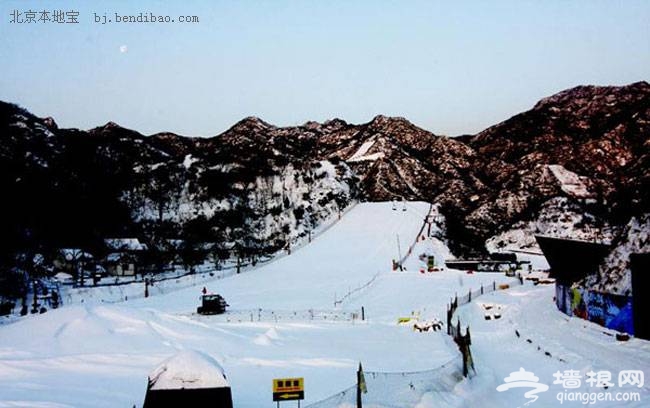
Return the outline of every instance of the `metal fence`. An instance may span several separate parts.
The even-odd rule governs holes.
[[[353,295],[360,292],[365,289],[367,288],[375,282],[378,277],[380,273],[381,272],[378,272],[367,282],[366,283],[348,291],[341,299],[335,299],[334,304],[335,307],[339,306],[345,301],[349,299]]]
[[[408,372],[392,372],[364,371],[365,382],[368,393],[362,393],[363,408],[410,408],[415,406],[421,401],[423,396],[428,393],[433,393],[438,401],[452,398],[451,392],[458,382],[462,380],[461,361],[459,356],[436,368],[428,370]],[[305,408],[352,408],[357,406],[357,385],[353,385],[336,394],[315,403],[309,405]]]
[[[353,322],[362,320],[362,313],[354,311],[326,310],[306,309],[308,310],[272,310],[259,308],[257,309],[235,310],[229,310],[224,314],[208,317],[212,320],[216,319],[221,321],[237,323],[250,322],[297,322],[310,321],[333,322]],[[202,316],[194,316],[199,320]]]
[[[481,295],[493,292],[499,290],[507,289],[514,285],[523,285],[523,280],[520,274],[517,280],[510,283],[497,286],[496,281],[489,285],[481,285],[480,289],[473,291],[470,289],[466,294],[459,296],[457,294],[447,307],[447,332],[454,340],[458,346],[463,359],[463,375],[467,377],[471,371],[475,372],[475,369],[470,347],[471,345],[471,338],[469,325],[465,328],[465,334],[462,334],[461,323],[459,318],[455,326],[453,323],[453,317],[458,307],[469,303]]]
[[[423,232],[424,232],[425,227],[428,223],[428,214],[432,213],[433,208],[433,204],[430,204],[427,214],[424,219],[421,227],[414,240],[411,244],[407,249],[405,255],[400,259],[398,265],[402,265],[411,254],[417,244],[420,240]]]

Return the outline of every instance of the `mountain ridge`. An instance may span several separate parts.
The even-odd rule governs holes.
[[[337,193],[319,198],[304,192],[305,200],[295,196],[289,204],[280,206],[285,213],[296,204],[302,213],[309,215],[318,201],[332,210],[356,198],[370,201],[400,199],[421,200],[439,203],[448,223],[448,241],[455,254],[483,251],[485,241],[523,221],[533,220],[549,200],[559,196],[566,197],[583,212],[594,214],[594,223],[624,225],[629,216],[647,211],[650,201],[648,196],[650,153],[650,86],[646,81],[619,87],[578,86],[544,98],[527,110],[476,134],[457,138],[441,136],[420,128],[404,118],[378,115],[365,124],[351,124],[337,118],[320,123],[313,121],[297,126],[278,127],[253,116],[244,118],[225,131],[210,138],[180,136],[166,131],[146,136],[111,122],[87,131],[58,128],[53,118],[41,119],[12,104],[0,102],[0,157],[6,158],[1,188],[12,193],[30,191],[16,179],[35,178],[38,185],[50,185],[39,199],[79,194],[101,208],[105,207],[113,223],[123,228],[95,228],[95,236],[110,233],[156,235],[135,214],[146,214],[136,207],[159,200],[158,222],[169,222],[167,235],[184,230],[187,220],[179,224],[172,213],[191,204],[162,196],[165,188],[178,191],[169,195],[197,201],[196,207],[213,207],[224,200],[230,203],[223,211],[249,199],[260,183],[270,189],[257,198],[265,202],[285,199],[290,185],[297,181],[308,191],[316,173],[335,184]],[[580,180],[589,194],[571,196],[578,189],[566,187],[566,180]],[[253,223],[269,209],[260,208],[261,213],[246,219]],[[108,192],[101,192],[96,183],[108,183]],[[22,229],[20,223],[4,220],[14,229]],[[296,228],[285,220],[281,230]],[[43,230],[42,219],[30,228]],[[86,220],[92,226],[95,218],[89,213]],[[216,226],[229,236],[228,227]],[[44,211],[52,218],[57,211]],[[27,221],[26,213],[16,219]],[[316,168],[331,169],[324,173]],[[20,203],[14,209],[21,213]],[[183,183],[182,190],[174,183]]]

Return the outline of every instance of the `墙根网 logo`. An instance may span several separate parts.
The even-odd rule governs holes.
[[[537,394],[548,391],[549,386],[539,382],[539,378],[534,375],[534,373],[526,371],[523,367],[519,369],[521,370],[511,373],[508,377],[504,378],[504,384],[499,385],[496,389],[497,391],[502,392],[515,388],[530,388],[530,390],[524,393],[524,397],[531,400],[523,405],[528,405],[536,401],[539,397]]]

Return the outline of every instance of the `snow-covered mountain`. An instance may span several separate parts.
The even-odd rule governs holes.
[[[274,142],[255,130],[272,128],[255,118],[245,119],[223,134],[211,139],[188,138],[166,133],[147,137],[111,122],[88,131],[58,129],[52,120],[43,120],[13,105],[0,103],[0,147],[1,185],[8,198],[8,210],[0,215],[0,221],[9,238],[1,262],[7,270],[15,266],[30,271],[33,254],[43,254],[46,259],[55,257],[58,248],[82,247],[94,254],[102,254],[104,237],[138,237],[151,248],[159,248],[162,254],[170,243],[185,242],[185,250],[200,256],[226,257],[235,255],[252,260],[290,246],[301,237],[305,239],[324,221],[335,217],[355,200],[358,194],[356,177],[347,164],[303,155],[304,150],[299,139],[286,143],[279,138]]]
[[[196,241],[225,242],[253,252],[278,250],[356,200],[415,199],[438,203],[446,221],[447,243],[456,254],[482,251],[488,238],[490,248],[527,244],[514,239],[518,231],[563,230],[562,234],[602,235],[602,229],[617,232],[634,216],[642,216],[650,207],[650,84],[642,82],[620,87],[580,86],[543,99],[532,108],[476,135],[456,138],[435,135],[401,118],[378,116],[366,124],[349,124],[339,119],[280,128],[255,117],[245,118],[220,135],[209,138],[195,138],[166,133],[145,136],[111,122],[88,131],[59,128],[51,118],[41,119],[14,105],[0,102],[0,187],[11,200],[0,218],[10,242],[8,254],[29,250],[41,252],[50,247],[89,245],[105,237],[136,236],[148,241],[193,237]]]
[[[583,86],[567,90],[542,100],[531,110],[517,115],[470,138],[467,142],[486,160],[481,167],[489,192],[478,209],[468,215],[477,228],[496,228],[508,223],[508,219],[533,219],[552,197],[563,196],[598,218],[603,223],[626,224],[631,214],[647,212],[649,207],[648,187],[650,183],[650,86],[646,81],[620,87],[605,87]]]

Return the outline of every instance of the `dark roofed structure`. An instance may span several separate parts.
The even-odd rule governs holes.
[[[233,408],[230,385],[220,364],[211,357],[199,352],[190,350],[184,350],[161,363],[150,375],[143,408],[194,407]]]
[[[611,249],[611,245],[587,241],[551,237],[536,235],[535,237],[550,267],[550,277],[555,278],[557,282],[565,285],[569,285],[579,281],[589,275],[597,273],[599,265],[607,255]]]

